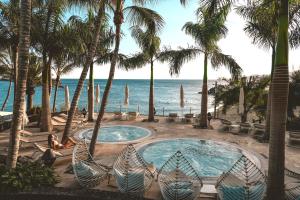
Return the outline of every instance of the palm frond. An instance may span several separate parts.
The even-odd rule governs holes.
[[[151,30],[156,33],[160,31],[163,27],[164,25],[164,21],[162,17],[155,11],[144,7],[136,6],[129,6],[124,9],[124,13],[126,14],[126,20],[128,20],[133,26],[138,25],[136,26],[141,26],[145,27],[149,30]]]
[[[242,69],[236,61],[229,55],[224,54],[218,50],[216,50],[211,54],[210,55],[211,63],[214,68],[217,68],[221,66],[225,66],[230,72],[233,78],[235,79],[239,77],[242,71]]]
[[[157,59],[161,62],[168,62],[170,67],[169,71],[171,75],[175,75],[174,74],[178,75],[180,72],[182,65],[187,62],[193,59],[202,52],[201,50],[193,47],[190,47],[185,49],[183,48],[179,48],[179,50],[175,50],[165,49],[160,53]]]
[[[128,70],[126,71],[131,70],[138,69],[144,67],[148,62],[149,64],[150,58],[148,56],[143,53],[138,53],[140,54],[136,54],[128,58],[119,60],[119,67]]]

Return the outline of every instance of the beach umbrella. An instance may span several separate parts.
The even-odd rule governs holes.
[[[128,106],[129,102],[129,89],[127,83],[125,87],[125,92],[124,105],[127,106]]]
[[[180,107],[183,108],[184,108],[184,92],[183,87],[181,84],[180,91]]]
[[[182,115],[183,115],[184,101],[184,92],[183,87],[181,84],[180,91],[180,106],[182,111]]]
[[[69,96],[69,89],[67,85],[65,87],[65,107],[66,111],[68,111],[70,107]]]
[[[244,108],[245,110],[244,105],[244,97],[245,99],[244,95],[244,91],[243,87],[240,88],[239,101],[239,105],[238,109],[239,107],[238,111],[239,109],[239,114],[243,114],[244,112]]]
[[[99,83],[96,88],[96,102],[97,104],[100,103],[100,88]]]

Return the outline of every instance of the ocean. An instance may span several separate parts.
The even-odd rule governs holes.
[[[179,114],[192,112],[193,113],[200,113],[201,99],[201,94],[197,93],[202,89],[202,80],[154,80],[154,98],[156,113],[160,115],[166,115],[171,112],[175,112]],[[138,111],[142,114],[148,114],[149,88],[149,80],[134,80],[130,79],[126,80],[122,79],[117,79],[113,81],[113,85],[111,90],[106,109],[107,112],[121,111]],[[70,93],[70,101],[71,101],[78,82],[78,79],[62,79],[62,86],[68,85]],[[9,83],[6,81],[0,81],[0,106],[2,106],[4,99],[5,99]],[[79,108],[87,107],[87,89],[88,79],[86,81],[80,97]],[[59,110],[64,106],[64,88],[58,88],[56,108]],[[41,105],[41,98],[42,94],[41,87],[36,87],[34,98],[34,105]],[[95,79],[95,92],[98,83],[100,86],[100,96],[102,97],[103,92],[106,82],[104,79]],[[124,98],[124,90],[126,83],[129,88],[129,106],[127,107],[123,106]],[[13,107],[13,86],[5,111],[12,111]],[[180,109],[180,85],[183,84],[185,107]],[[208,108],[213,111],[213,96],[208,96]],[[208,81],[208,88],[213,87],[215,81]],[[100,104],[95,103],[95,112],[99,111]],[[54,89],[53,87],[51,97],[51,104],[53,103]]]

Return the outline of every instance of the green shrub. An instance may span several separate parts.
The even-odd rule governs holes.
[[[9,192],[26,191],[30,191],[35,188],[44,187],[50,187],[55,185],[58,181],[58,177],[55,173],[53,169],[45,166],[38,162],[29,162],[25,163],[18,163],[16,169],[7,169],[4,165],[0,165],[0,192]]]

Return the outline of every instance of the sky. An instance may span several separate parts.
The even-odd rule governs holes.
[[[248,76],[251,75],[256,75],[269,74],[271,69],[271,52],[268,50],[259,48],[251,43],[251,38],[248,37],[243,30],[246,22],[232,10],[227,17],[226,25],[229,31],[226,37],[218,42],[218,44],[224,54],[231,55],[243,69],[243,74]],[[165,19],[165,26],[160,34],[161,42],[161,47],[166,46],[175,49],[179,47],[186,47],[190,45],[194,45],[193,39],[181,30],[183,25],[189,21],[196,21],[195,11],[198,6],[197,0],[191,0],[189,4],[185,7],[181,6],[178,0],[160,0],[160,2],[150,6],[148,6],[158,12]],[[203,55],[200,55],[195,59],[183,65],[181,72],[178,76],[170,76],[168,64],[164,64],[156,62],[154,65],[154,79],[202,79],[203,75]],[[127,20],[122,26],[125,36],[121,39],[120,52],[129,55],[139,52],[139,49],[135,42],[131,37],[129,29],[130,24]],[[132,71],[127,71],[119,69],[116,69],[115,76],[116,79],[149,79],[150,75],[150,66],[147,65],[140,69]],[[289,66],[291,71],[300,69],[300,48],[297,50],[290,50],[289,59]],[[227,78],[231,76],[225,67],[222,67],[216,71],[209,64],[208,77],[210,79]],[[108,77],[109,69],[109,65],[99,65],[94,67],[94,76],[98,79],[105,79]],[[65,78],[79,78],[82,70],[79,68],[62,77]]]

